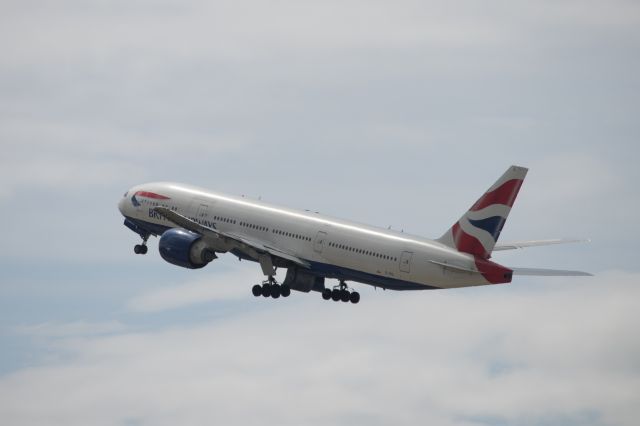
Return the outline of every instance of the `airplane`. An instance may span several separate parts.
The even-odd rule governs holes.
[[[135,254],[146,254],[149,236],[159,236],[159,251],[162,258],[173,265],[193,269],[202,268],[218,258],[218,254],[231,253],[239,258],[259,263],[266,280],[252,287],[253,296],[275,298],[288,297],[292,290],[307,293],[313,291],[320,292],[324,300],[358,303],[361,295],[346,284],[350,281],[393,290],[447,289],[512,282],[513,275],[552,276],[591,276],[582,271],[506,267],[490,260],[494,251],[584,241],[560,239],[499,243],[498,239],[527,173],[527,168],[512,165],[441,237],[435,240],[322,215],[318,213],[291,209],[243,197],[232,196],[180,183],[160,182],[134,186],[125,193],[118,205],[126,227],[142,237],[142,243],[134,246]],[[286,268],[286,278],[279,284],[275,278],[277,268]],[[328,279],[336,279],[339,284],[329,288],[324,282]]]

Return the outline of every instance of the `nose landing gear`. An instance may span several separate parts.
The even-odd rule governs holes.
[[[323,300],[329,300],[346,302],[350,302],[354,304],[358,303],[360,299],[359,293],[350,289],[349,288],[344,281],[340,281],[339,285],[334,287],[333,289],[325,288],[322,293]]]
[[[147,253],[148,249],[148,248],[145,244],[134,245],[134,253],[137,254],[141,254],[143,255]]]
[[[141,236],[143,240],[142,244],[138,244],[134,246],[134,253],[137,254],[143,254],[141,255],[147,254],[148,248],[146,244],[149,237],[149,234],[143,234],[145,235],[141,235]]]

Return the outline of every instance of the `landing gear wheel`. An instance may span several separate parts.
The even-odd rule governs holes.
[[[276,284],[272,285],[271,286],[271,297],[275,299],[279,298],[281,294],[280,286]]]
[[[137,254],[141,254],[143,255],[147,253],[147,247],[148,246],[139,244],[134,246],[134,253]]]
[[[333,301],[339,301],[341,297],[341,290],[334,288],[331,293],[331,297]]]
[[[333,287],[333,289],[325,288],[322,292],[322,298],[325,300],[341,301],[345,303],[350,302],[354,304],[358,303],[360,300],[360,295],[358,292],[354,291],[348,287],[345,281],[341,280],[339,285]]]
[[[267,297],[271,296],[271,285],[269,284],[264,284],[261,286],[262,296]]]
[[[252,292],[255,297],[258,297],[262,295],[262,287],[259,285],[257,284],[252,287]]]
[[[280,290],[282,297],[289,297],[291,293],[290,287],[287,285],[281,285]]]
[[[330,300],[332,297],[332,290],[327,288],[325,288],[322,292],[322,298],[325,300]]]

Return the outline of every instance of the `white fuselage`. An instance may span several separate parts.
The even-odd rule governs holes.
[[[177,227],[152,209],[157,206],[164,206],[192,219],[203,225],[261,242],[278,248],[310,263],[312,270],[327,277],[351,280],[388,288],[407,289],[449,288],[487,284],[482,275],[463,271],[476,269],[473,256],[432,240],[395,231],[364,225],[311,212],[289,209],[246,198],[226,195],[191,186],[174,183],[150,183],[131,188],[120,202],[119,209],[125,217],[144,224],[155,234],[162,234],[162,230]],[[165,199],[139,197],[135,203],[131,202],[132,194],[150,192],[164,195]],[[453,265],[452,269],[442,265]]]

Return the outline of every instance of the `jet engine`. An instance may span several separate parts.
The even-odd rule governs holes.
[[[207,246],[200,235],[181,228],[174,228],[168,230],[163,233],[159,241],[159,251],[162,258],[169,263],[186,268],[193,269],[198,269],[205,266],[217,257],[214,251]]]

